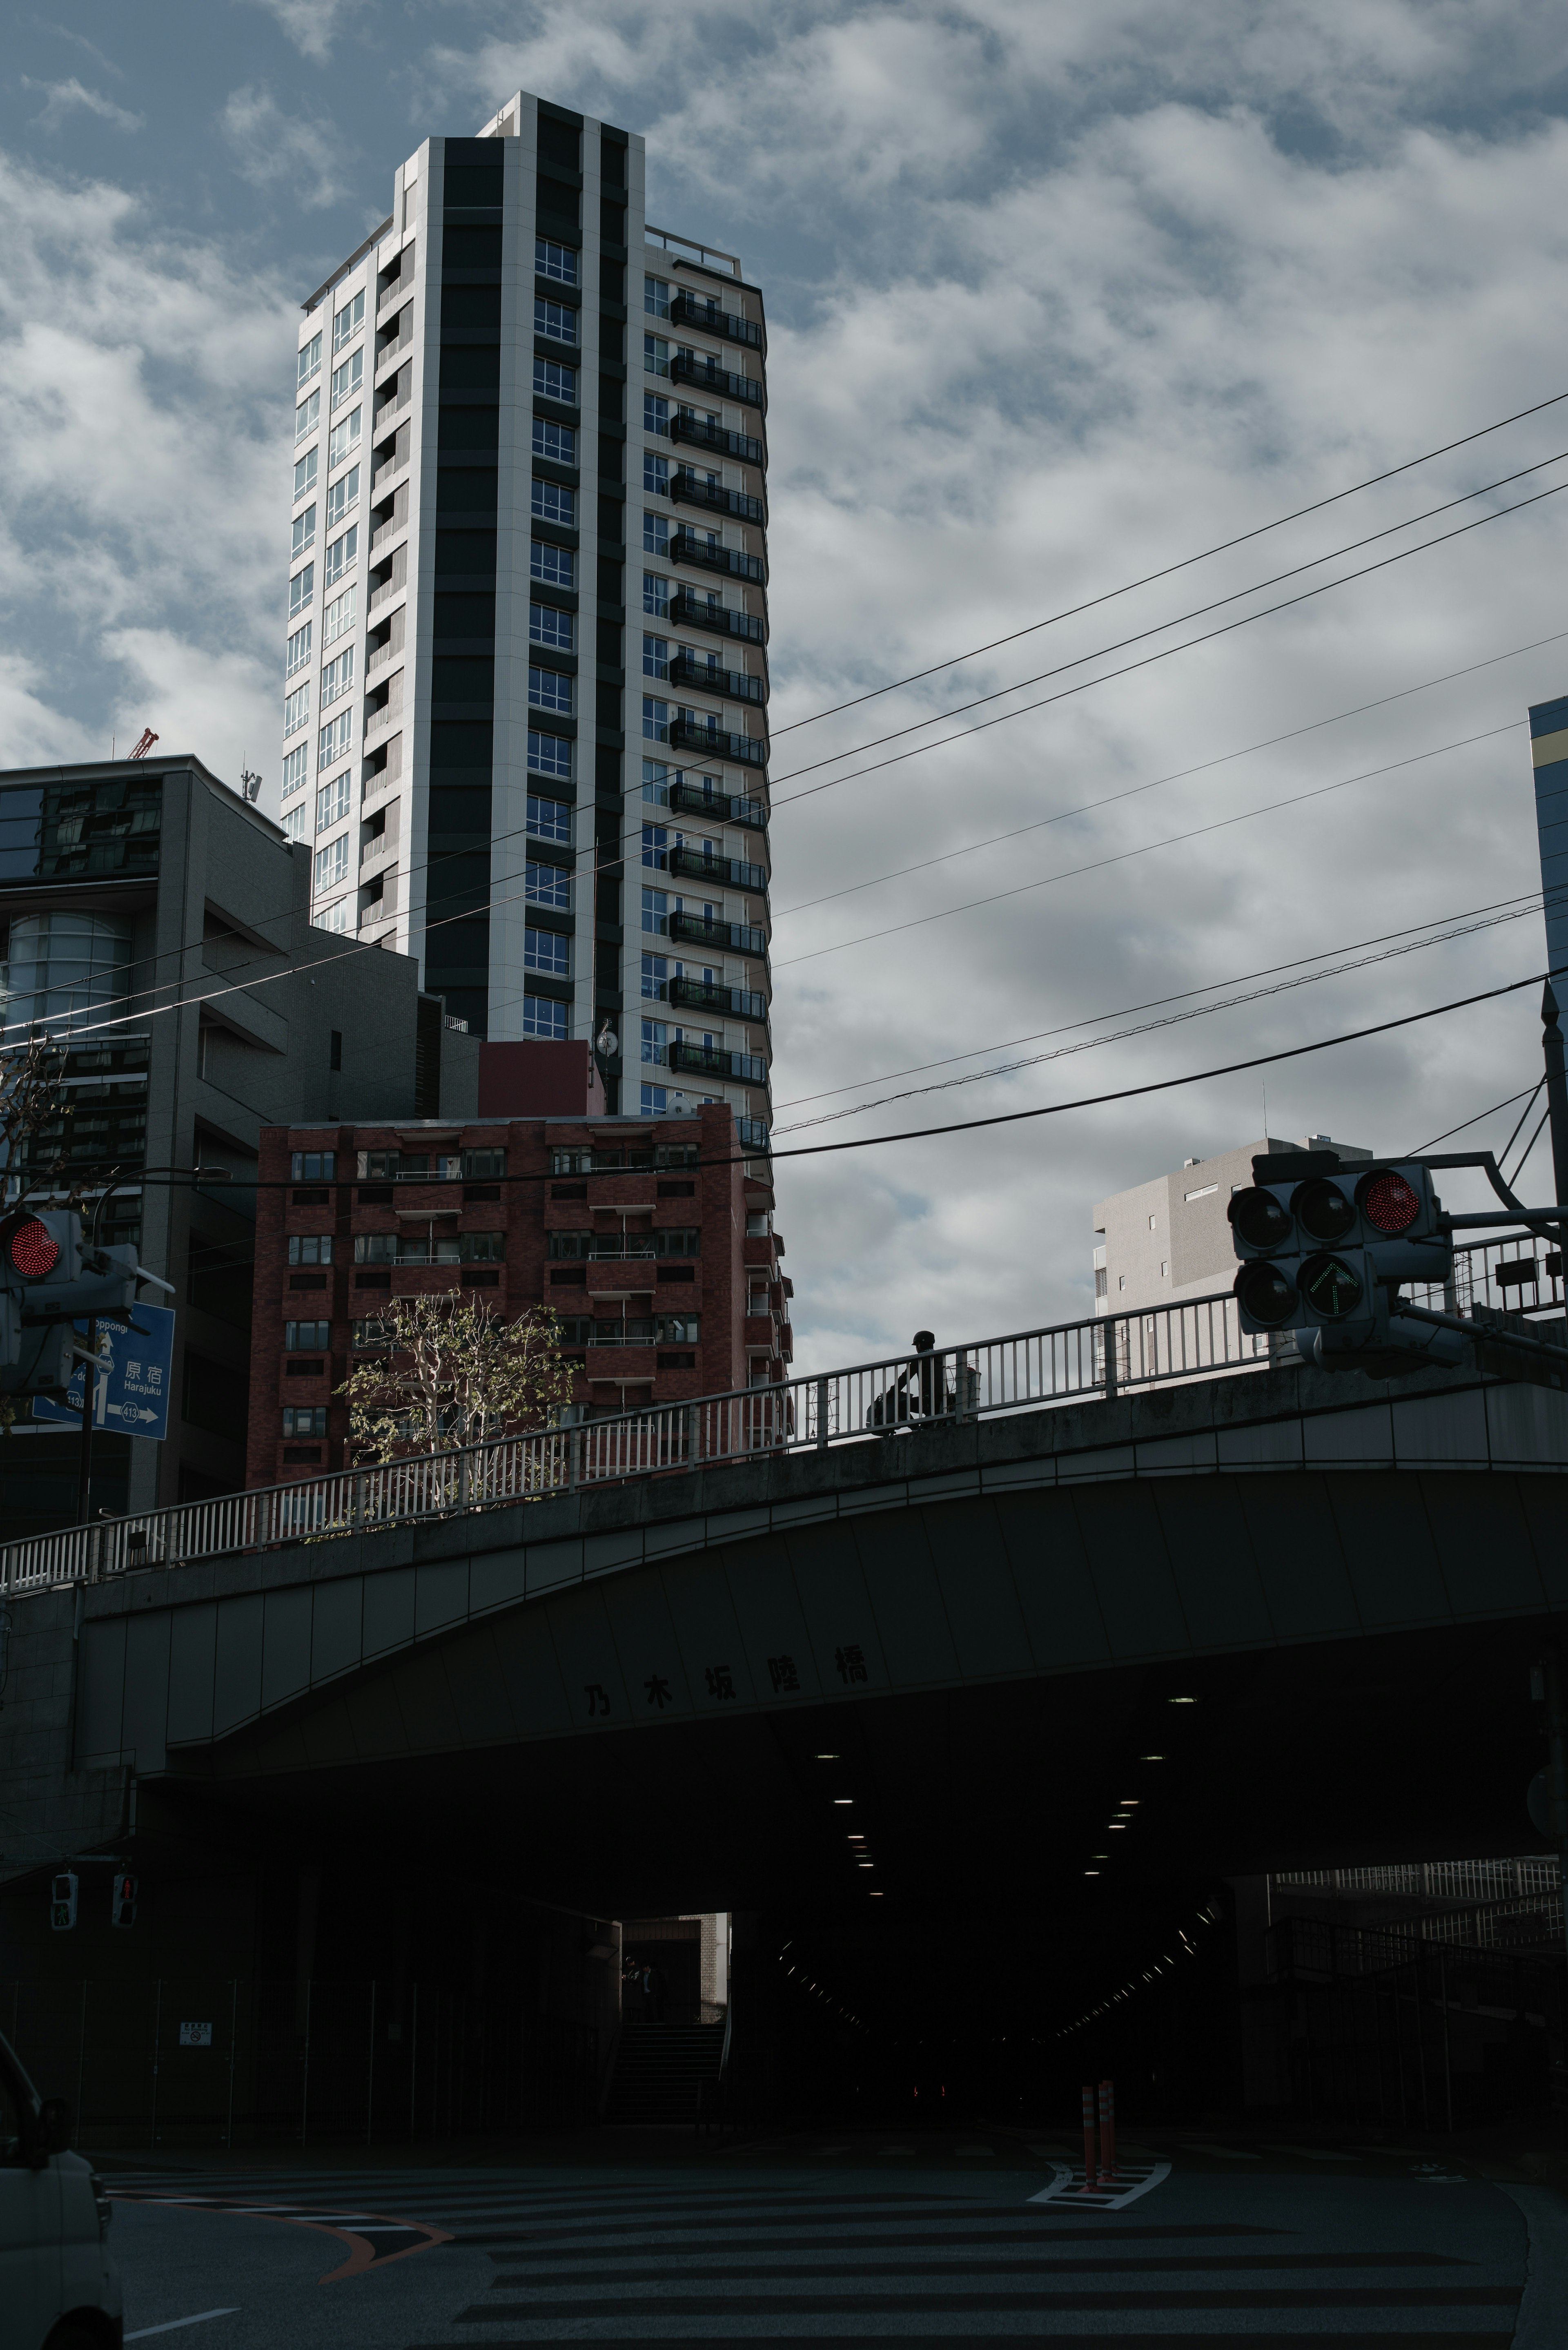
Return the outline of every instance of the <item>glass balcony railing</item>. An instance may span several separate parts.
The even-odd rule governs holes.
[[[672,623],[688,625],[763,647],[767,642],[768,628],[764,616],[728,608],[681,587],[670,599],[669,617]]]
[[[670,478],[669,494],[672,502],[689,504],[765,528],[767,521],[766,501],[707,479],[688,466],[675,468]]]
[[[706,356],[679,352],[670,362],[670,379],[672,383],[685,383],[729,400],[766,411],[765,386],[754,380],[729,371]]]
[[[682,650],[669,664],[668,674],[670,684],[693,686],[737,701],[759,706],[765,702],[768,694],[767,681],[762,676],[722,667],[715,656],[697,657]]]
[[[768,871],[762,865],[703,853],[701,849],[683,845],[668,851],[666,861],[669,871],[717,887],[723,886],[761,892],[768,890]]]
[[[669,805],[671,809],[709,817],[711,821],[732,823],[753,828],[766,829],[769,811],[761,800],[711,791],[683,778],[669,787]]]
[[[757,992],[679,976],[668,982],[664,993],[670,1003],[741,1018],[756,1023],[765,1023],[769,1014],[766,997]]]
[[[670,723],[668,740],[671,748],[694,750],[711,757],[759,766],[766,764],[768,753],[764,738],[732,733],[683,716]]]
[[[737,462],[764,470],[768,462],[765,442],[758,437],[723,427],[708,420],[677,412],[670,421],[670,437],[672,442],[694,445],[729,457]]]
[[[759,585],[765,585],[768,576],[765,557],[721,545],[716,536],[700,531],[695,526],[681,526],[672,533],[669,542],[669,558],[675,563],[687,563]]]
[[[760,1086],[767,1084],[767,1064],[762,1056],[719,1047],[701,1045],[682,1040],[670,1044],[667,1061],[671,1068]]]
[[[668,917],[668,935],[683,941],[722,951],[726,948],[741,953],[764,957],[767,951],[766,934],[760,927],[705,918],[678,910]]]
[[[745,1148],[765,1153],[770,1149],[770,1130],[766,1120],[752,1118],[741,1118],[736,1121],[740,1143]]]

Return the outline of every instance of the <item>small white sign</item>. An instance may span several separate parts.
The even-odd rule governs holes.
[[[209,2048],[213,2043],[213,2025],[209,2022],[182,2022],[179,2028],[179,2044],[182,2047]]]

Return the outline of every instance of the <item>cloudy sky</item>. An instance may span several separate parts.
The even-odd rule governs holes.
[[[1541,970],[1543,933],[1532,913],[1137,1036],[1116,1032],[1333,965],[1507,909],[1538,879],[1523,706],[1568,691],[1568,400],[1220,554],[1187,560],[1568,390],[1568,27],[1557,8],[1494,3],[1002,0],[891,7],[778,0],[649,7],[164,0],[158,9],[70,4],[12,19],[1,125],[0,704],[10,763],[121,750],[145,723],[230,775],[248,758],[275,794],[287,430],[297,301],[385,215],[393,166],[427,133],[472,131],[520,84],[646,135],[651,218],[739,251],[769,301],[779,1147],[897,1132],[1150,1083],[1439,1004]],[[1245,1075],[1012,1127],[780,1164],[802,1366],[864,1359],[924,1325],[971,1338],[1087,1313],[1095,1201],[1262,1130],[1262,1084]],[[1407,1150],[1535,1081],[1540,1032],[1529,991],[1268,1072],[1268,1128]],[[912,1097],[909,1090],[1103,1036],[1070,1056]],[[955,659],[922,681],[821,719],[829,707]],[[1262,608],[1376,563],[1384,567],[1270,616]],[[1550,1197],[1544,1141],[1524,1189]],[[1109,596],[994,650],[973,649]],[[1501,1145],[1516,1111],[1470,1129]]]

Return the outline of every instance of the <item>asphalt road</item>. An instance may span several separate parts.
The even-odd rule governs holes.
[[[428,2350],[449,2345],[903,2341],[951,2345],[1023,2336],[1165,2344],[1173,2340],[1474,2350],[1562,2350],[1568,2342],[1568,2207],[1544,2189],[1495,2183],[1469,2165],[1420,2149],[1176,2136],[1127,2148],[1116,2186],[1090,2201],[1063,2137],[980,2131],[907,2141],[884,2136],[753,2140],[694,2160],[649,2132],[647,2160],[457,2168],[257,2162],[111,2171],[113,2250],[125,2280],[126,2336],[178,2350]]]

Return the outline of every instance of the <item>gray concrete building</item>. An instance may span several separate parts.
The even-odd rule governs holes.
[[[424,983],[490,1040],[618,1038],[607,1067],[611,1110],[638,1116],[722,1099],[760,1146],[769,1117],[765,335],[763,297],[734,256],[646,224],[642,139],[519,91],[472,138],[429,137],[394,174],[388,219],[302,306],[294,447],[280,815],[290,836],[310,844],[317,925],[393,943],[417,959]]]
[[[1334,1148],[1346,1162],[1369,1160],[1372,1151],[1318,1134],[1293,1140],[1265,1136],[1212,1159],[1188,1159],[1180,1169],[1110,1197],[1094,1207],[1096,1314],[1145,1311],[1230,1289],[1237,1264],[1227,1211],[1233,1192],[1252,1184],[1254,1156]]]
[[[175,1387],[168,1442],[101,1433],[94,1441],[94,1504],[120,1513],[244,1486],[258,1137],[262,1127],[334,1119],[472,1115],[477,1106],[478,1042],[452,1028],[440,1003],[420,993],[414,963],[310,927],[310,854],[188,754],[131,761],[0,772],[0,956],[5,1049],[40,1026],[64,1045],[57,1116],[3,1173],[6,1196],[80,1193],[104,1240],[137,1244],[143,1265],[175,1285]],[[25,1421],[11,1432],[4,1466],[5,1523],[18,1533],[72,1522],[76,1441]],[[195,1186],[159,1175],[202,1165],[225,1177]]]

